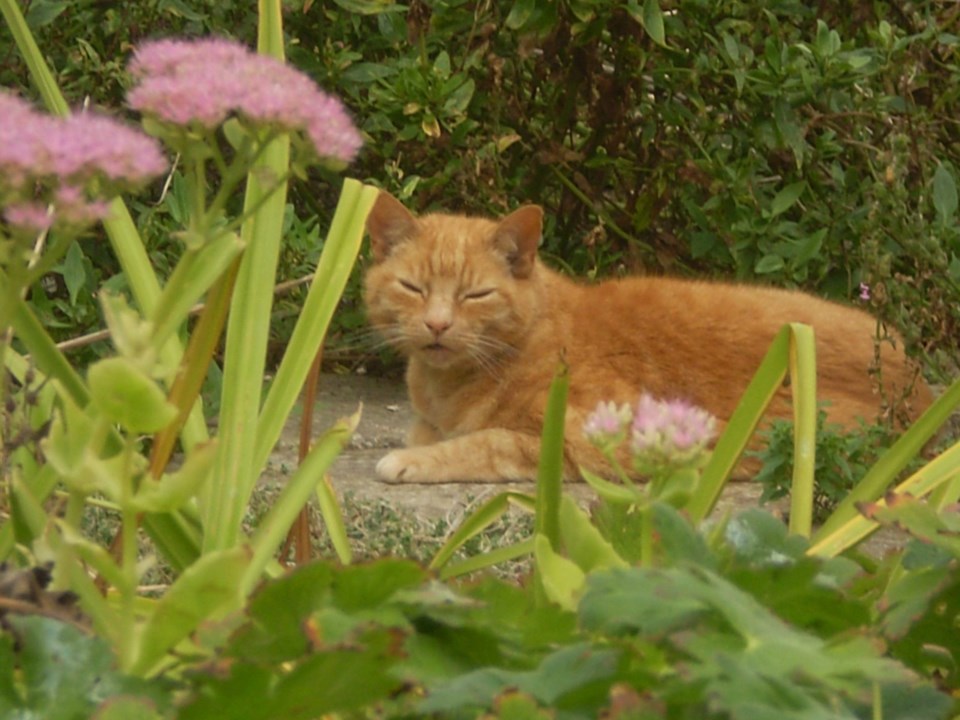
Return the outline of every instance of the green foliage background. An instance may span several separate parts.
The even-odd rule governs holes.
[[[299,0],[285,4],[289,59],[347,102],[369,139],[355,173],[396,193],[415,208],[498,213],[525,201],[545,205],[549,218],[544,250],[553,263],[581,276],[637,272],[723,277],[801,287],[857,303],[860,282],[870,286],[872,310],[902,331],[911,350],[925,356],[935,373],[950,374],[960,335],[960,232],[957,225],[957,181],[960,164],[960,63],[957,3],[940,0],[907,3],[866,0],[832,3],[683,0],[519,0],[509,3],[467,1]],[[248,3],[195,0],[151,0],[123,4],[35,0],[24,3],[28,19],[70,100],[120,108],[127,52],[145,37],[223,33],[252,43],[256,17]],[[92,240],[70,256],[35,304],[69,336],[98,323],[89,290],[116,270]],[[293,194],[292,237],[310,238],[338,190],[338,179],[317,174]],[[162,204],[139,208],[155,263],[163,268],[172,250],[164,231],[177,213],[175,191]],[[289,247],[284,259],[287,278],[304,273],[317,249],[303,242]],[[27,74],[11,48],[0,57],[1,84],[23,86]],[[348,331],[361,323],[354,281],[339,328]],[[289,314],[298,300],[294,296],[278,308]]]

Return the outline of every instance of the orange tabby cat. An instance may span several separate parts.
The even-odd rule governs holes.
[[[808,323],[815,327],[819,394],[832,421],[850,425],[859,417],[875,419],[881,404],[868,371],[874,359],[876,321],[866,313],[798,292],[771,288],[650,277],[613,280],[594,285],[579,284],[548,269],[537,258],[543,210],[526,205],[498,221],[443,214],[415,217],[390,195],[382,192],[367,221],[374,263],[365,277],[365,299],[372,327],[408,358],[407,385],[416,417],[407,448],[392,451],[377,464],[378,475],[390,482],[502,481],[535,478],[546,396],[561,355],[565,357],[570,373],[565,455],[567,477],[576,478],[578,465],[603,473],[603,460],[581,432],[586,417],[602,399],[634,403],[641,390],[666,399],[681,398],[708,409],[725,425],[777,331],[788,321]],[[916,375],[901,351],[884,342],[881,361],[884,391],[889,398],[901,397]],[[930,404],[930,393],[920,380],[914,386],[907,411],[913,416]],[[776,415],[790,415],[789,390],[782,390],[772,409]]]

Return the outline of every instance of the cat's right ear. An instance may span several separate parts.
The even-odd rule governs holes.
[[[414,237],[418,231],[418,224],[416,218],[397,200],[387,192],[381,191],[366,221],[366,226],[371,238],[371,249],[375,262],[381,262],[387,258],[394,246]]]
[[[516,210],[501,220],[494,235],[494,244],[506,257],[514,277],[522,279],[529,277],[532,272],[542,234],[543,210],[537,205],[526,205]]]

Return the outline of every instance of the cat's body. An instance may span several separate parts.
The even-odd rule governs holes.
[[[642,391],[667,399],[681,398],[707,409],[725,424],[778,330],[787,322],[809,323],[816,331],[818,392],[831,420],[850,425],[859,417],[874,420],[882,404],[868,369],[874,364],[876,321],[864,312],[797,292],[770,288],[658,278],[632,278],[591,285],[578,284],[544,267],[536,258],[542,214],[539,208],[527,206],[498,221],[439,214],[415,218],[384,192],[368,219],[375,263],[366,273],[366,301],[372,326],[408,357],[407,387],[417,416],[408,448],[391,452],[377,466],[384,480],[410,482],[498,481],[534,478],[548,388],[562,355],[570,370],[566,442],[567,475],[575,477],[578,464],[600,473],[604,468],[600,455],[580,432],[587,415],[602,400],[633,403]],[[898,346],[880,343],[884,394],[897,400],[913,385],[908,412],[914,416],[928,405],[932,397]],[[782,390],[772,409],[774,414],[789,415],[789,390]]]

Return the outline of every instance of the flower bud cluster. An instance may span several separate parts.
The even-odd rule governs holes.
[[[140,187],[165,171],[168,163],[156,141],[116,120],[86,111],[63,119],[38,112],[28,103],[9,93],[0,92],[0,206],[4,207],[4,220],[12,230],[35,234],[54,225],[81,227],[106,216],[108,206],[98,198],[109,197],[121,191]]]
[[[665,401],[656,399],[644,392],[634,407],[607,402],[600,402],[595,411],[588,416],[583,429],[586,437],[600,449],[608,452],[628,439],[635,470],[646,474],[660,469],[693,467],[699,465],[705,457],[709,443],[716,436],[716,419],[703,409],[681,400]]]
[[[255,53],[240,44],[224,39],[163,40],[146,43],[137,50],[129,68],[137,83],[127,96],[130,106],[165,126],[191,127],[197,130],[212,130],[234,116],[247,126],[264,127],[301,134],[316,157],[347,163],[355,157],[363,141],[339,100],[322,92],[308,76],[275,58]]]

